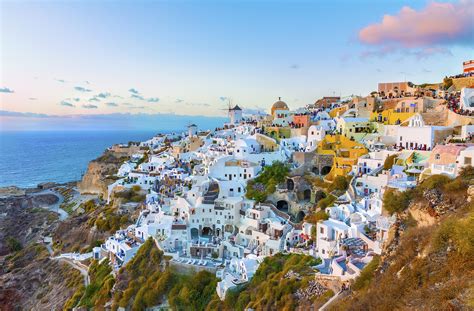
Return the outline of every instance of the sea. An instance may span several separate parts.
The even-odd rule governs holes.
[[[100,156],[106,148],[117,143],[126,143],[130,141],[143,141],[152,137],[158,132],[154,131],[89,131],[20,131],[16,132],[8,131],[0,132],[0,187],[11,186],[17,186],[22,188],[35,187],[40,183],[47,182],[53,182],[62,183],[79,180],[85,172],[90,161]],[[168,130],[160,133],[172,132],[174,130]]]

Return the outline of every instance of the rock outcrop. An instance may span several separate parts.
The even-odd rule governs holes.
[[[90,162],[86,173],[78,184],[78,188],[81,193],[89,193],[102,195],[103,197],[107,197],[107,187],[115,181],[114,175],[115,175],[123,162],[127,160],[130,156],[138,151],[136,146],[128,148],[123,147],[119,149],[107,149],[102,156]]]

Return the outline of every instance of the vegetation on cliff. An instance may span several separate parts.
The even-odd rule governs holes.
[[[228,292],[224,302],[217,301],[213,301],[208,308],[208,310],[220,309],[223,310],[244,310],[248,308],[259,310],[296,310],[298,306],[314,303],[317,300],[325,301],[334,294],[329,290],[322,295],[312,297],[310,301],[299,299],[295,295],[298,290],[306,288],[313,279],[315,271],[311,267],[321,262],[310,256],[295,254],[291,254],[285,255],[280,253],[274,256],[265,258],[261,264],[250,282],[239,289]]]
[[[171,307],[175,310],[204,310],[211,300],[217,297],[216,291],[217,279],[213,274],[206,271],[202,271],[192,275],[184,275],[178,273],[168,266],[162,252],[157,248],[152,239],[148,239],[140,248],[136,255],[125,267],[121,269],[117,278],[116,291],[113,298],[113,309],[117,309],[118,307],[131,308],[131,310],[144,310],[147,308],[163,304],[167,299]]]
[[[264,202],[269,195],[276,191],[276,186],[284,181],[288,175],[289,171],[289,167],[282,162],[276,161],[270,166],[265,167],[263,171],[259,176],[252,180],[248,181],[247,188],[246,197],[250,199],[256,200],[258,202]]]
[[[463,170],[458,178],[452,179],[445,176],[435,175],[428,178],[405,196],[400,193],[390,194],[385,197],[386,203],[395,195],[397,204],[404,205],[398,209],[394,203],[389,209],[398,214],[399,222],[396,226],[395,238],[381,258],[368,265],[352,286],[353,293],[331,306],[332,310],[392,310],[396,309],[427,310],[461,310],[474,308],[474,286],[472,280],[474,276],[474,201],[468,201],[467,186],[473,182],[473,169],[470,167]],[[426,217],[434,217],[439,220],[431,225],[418,225],[411,215],[412,208],[422,208]]]

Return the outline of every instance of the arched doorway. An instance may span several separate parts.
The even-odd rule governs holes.
[[[287,190],[291,191],[294,190],[294,181],[291,179],[287,179]]]
[[[312,172],[317,175],[319,175],[319,168],[315,166],[312,168]]]
[[[315,197],[315,201],[316,203],[320,200],[325,198],[326,197],[326,193],[325,195],[324,191],[320,190],[316,192]]]
[[[282,211],[283,212],[288,213],[288,202],[284,200],[279,200],[281,201],[278,201],[276,206],[278,210]]]
[[[228,233],[232,233],[234,230],[234,226],[230,224],[226,224],[224,228],[224,231]]]
[[[330,166],[324,166],[321,170],[321,175],[326,175],[330,172],[331,168]]]
[[[304,220],[305,214],[303,211],[299,211],[296,216],[296,221],[298,222],[302,222]]]
[[[213,235],[213,231],[212,228],[208,227],[203,227],[202,232],[202,236],[209,236]]]
[[[311,191],[310,189],[306,189],[305,191],[304,189],[303,196],[304,200],[310,200],[311,198]]]

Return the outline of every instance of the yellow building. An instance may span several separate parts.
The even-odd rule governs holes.
[[[280,139],[291,138],[291,128],[289,127],[282,127],[273,126],[269,127],[266,127],[265,130],[265,134],[279,141]]]
[[[348,110],[348,106],[346,105],[338,107],[332,109],[329,113],[329,116],[332,118],[334,118],[338,116],[343,114],[344,112]]]
[[[385,125],[396,125],[402,123],[406,120],[411,117],[416,113],[412,112],[398,112],[394,109],[387,109],[381,112],[373,112],[370,117],[370,120],[376,121],[377,122],[382,123]]]
[[[317,145],[317,154],[324,154],[333,155],[333,165],[330,172],[326,175],[325,180],[331,182],[337,176],[345,176],[352,170],[352,166],[357,164],[358,158],[363,155],[368,153],[367,149],[362,144],[352,141],[348,138],[342,135],[328,135]]]
[[[256,139],[259,144],[261,145],[262,151],[267,152],[272,152],[278,150],[278,144],[275,139],[272,138],[268,136],[258,133],[256,135]]]

